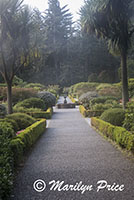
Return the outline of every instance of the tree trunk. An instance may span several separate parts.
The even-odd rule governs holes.
[[[8,81],[7,84],[7,96],[8,110],[8,114],[12,114],[13,110],[12,109],[12,81]]]
[[[129,101],[128,86],[128,82],[127,67],[127,53],[126,51],[122,51],[121,54],[121,70],[122,68],[121,72],[123,73],[121,73],[122,77],[121,75],[122,81],[122,97],[123,109],[127,108],[126,107],[126,103]]]

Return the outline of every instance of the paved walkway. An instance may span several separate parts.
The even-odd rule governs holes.
[[[128,159],[119,151],[92,129],[78,111],[78,108],[75,109],[55,109],[52,119],[47,130],[36,144],[24,167],[21,171],[16,179],[16,182],[14,188],[14,196],[10,199],[19,200],[134,200],[134,163]],[[82,195],[80,191],[49,191],[52,186],[48,183],[53,180],[58,181],[65,181],[65,182],[60,189],[66,189],[67,186],[63,188],[64,184],[75,185],[75,190],[80,190],[82,184],[87,185],[93,185],[93,190],[84,192]],[[107,191],[107,189],[103,189],[97,192],[97,182],[104,179],[109,184],[115,185],[114,183],[121,185],[124,184],[125,188],[123,192]],[[33,188],[33,184],[37,179],[41,179],[45,181],[47,186],[43,192],[36,192]],[[37,185],[41,190],[42,184]]]

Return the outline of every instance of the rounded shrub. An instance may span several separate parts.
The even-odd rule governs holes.
[[[52,93],[45,91],[40,92],[38,93],[38,97],[42,99],[44,102],[46,107],[46,111],[49,107],[55,106],[56,102],[56,98]]]
[[[18,125],[15,120],[6,118],[2,119],[0,119],[0,122],[6,122],[10,124],[15,132],[17,132],[19,129]]]
[[[22,130],[33,124],[36,120],[32,117],[24,113],[12,113],[14,114],[7,115],[6,118],[8,119],[12,119],[17,123],[19,130]]]
[[[108,96],[102,96],[94,98],[90,101],[90,103],[91,107],[92,105],[102,103],[102,104],[107,103],[110,103],[111,101],[115,101],[118,99],[116,97]],[[109,101],[110,102],[108,102],[108,101]]]
[[[25,100],[18,103],[13,107],[16,108],[21,107],[26,108],[38,108],[44,110],[45,110],[45,104],[43,100],[39,98],[35,98],[31,97],[33,98],[25,99]]]
[[[90,100],[98,96],[99,95],[95,92],[90,91],[90,92],[85,93],[80,96],[79,101],[82,103],[89,103],[89,101],[92,101]]]
[[[119,108],[113,108],[109,109],[102,113],[102,116],[101,114],[100,119],[110,123],[113,125],[118,126],[122,126],[123,124],[123,122],[125,118],[125,111],[123,109]]]

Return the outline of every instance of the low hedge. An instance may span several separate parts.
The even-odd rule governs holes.
[[[118,144],[123,148],[127,148],[126,149],[133,152],[134,154],[134,134],[128,131],[124,128],[112,125],[109,123],[94,117],[92,118],[91,119],[91,125],[94,127],[106,136],[113,140],[114,141]]]
[[[85,117],[96,117],[101,115],[104,111],[105,110],[99,110],[101,111],[97,110],[99,111],[90,110],[86,110],[84,106],[82,105],[80,105],[79,108],[80,113]]]
[[[41,120],[37,122],[36,122],[27,128],[18,135],[13,139],[11,140],[10,145],[12,151],[14,156],[13,155],[14,159],[14,163],[15,165],[19,163],[23,156],[25,152],[27,152],[36,141],[41,134],[45,131],[46,127],[46,119],[43,119]]]
[[[70,94],[69,97],[71,99],[72,103],[76,103],[74,104],[78,105],[78,100],[74,99]]]
[[[33,112],[27,112],[27,114],[37,119],[38,118],[40,118],[51,119],[53,112],[53,108],[48,108],[47,111]]]
[[[0,199],[6,200],[10,194],[13,182],[13,167],[12,169],[13,161],[13,157],[12,152],[9,146],[12,135],[14,135],[14,132],[10,124],[6,122],[0,122]]]

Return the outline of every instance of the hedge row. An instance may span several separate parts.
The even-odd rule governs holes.
[[[83,105],[80,105],[79,108],[80,113],[85,117],[96,117],[101,115],[104,111],[103,110],[99,111],[88,110],[87,111]]]
[[[19,163],[21,160],[24,154],[25,153],[29,150],[31,146],[35,143],[39,136],[45,131],[46,127],[46,119],[42,119],[42,120],[36,122],[32,125],[27,128],[23,131],[17,136],[15,138],[11,140],[10,145],[12,152],[13,152],[14,162],[15,165]]]
[[[133,134],[125,129],[125,128],[120,127],[112,125],[109,123],[102,120],[98,119],[94,117],[92,118],[91,119],[91,125],[95,127],[98,130],[106,136],[114,141],[118,144],[123,148],[127,148],[126,149],[133,152],[134,154],[134,134]]]
[[[78,100],[74,99],[70,94],[69,97],[71,100],[73,104],[74,102],[77,106],[78,103]]]
[[[40,118],[51,119],[53,112],[53,108],[48,108],[47,111],[33,112],[27,112],[27,114],[37,119],[38,118]]]

